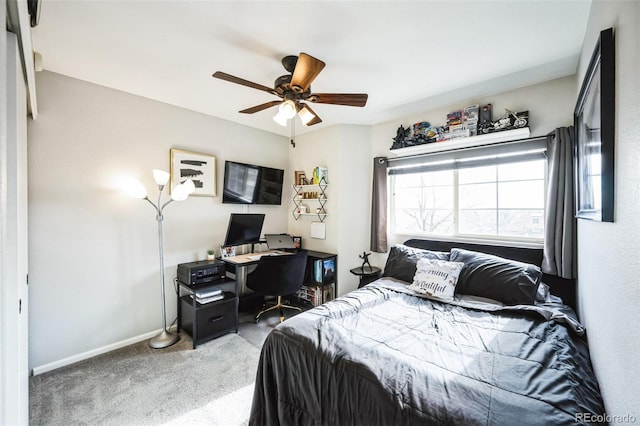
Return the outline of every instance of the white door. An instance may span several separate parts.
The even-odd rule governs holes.
[[[7,425],[28,425],[28,330],[27,247],[28,240],[27,229],[27,118],[26,91],[16,35],[6,32],[0,40],[0,44],[6,40],[6,59],[0,63],[5,70],[0,70],[0,95],[0,99],[6,100],[0,107],[0,155],[2,159],[0,170],[0,215],[3,219],[0,223],[0,356],[0,424]]]

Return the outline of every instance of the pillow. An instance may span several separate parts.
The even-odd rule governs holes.
[[[455,289],[460,272],[465,264],[461,262],[451,262],[442,260],[422,258],[418,260],[415,276],[412,284],[408,287],[418,292],[431,296],[444,301],[453,301]]]
[[[409,247],[401,244],[397,244],[391,248],[387,259],[383,274],[386,277],[392,277],[410,283],[412,282],[416,271],[416,265],[419,259],[424,258],[445,260],[449,260],[449,253],[443,252],[437,252]]]
[[[453,248],[450,257],[450,261],[461,262],[465,264],[460,274],[456,292],[462,294],[467,294],[494,299],[508,305],[524,304],[533,305],[542,275],[540,268],[531,264],[511,260],[488,254]]]

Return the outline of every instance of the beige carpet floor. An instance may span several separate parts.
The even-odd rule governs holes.
[[[198,425],[202,424],[231,426],[247,424],[261,345],[269,332],[278,324],[277,313],[255,324],[251,316],[241,317],[239,334],[231,333],[198,346],[196,350],[192,350],[191,339],[182,332],[180,342],[169,348],[158,350],[149,348],[146,341],[30,378],[30,425],[37,425]]]

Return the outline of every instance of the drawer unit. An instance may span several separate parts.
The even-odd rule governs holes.
[[[236,281],[226,278],[203,286],[190,286],[178,281],[181,293],[178,302],[178,330],[183,330],[192,337],[194,350],[197,345],[230,332],[238,332],[238,302]],[[202,298],[202,294],[216,287],[222,289],[223,299],[205,303],[197,302],[192,296],[197,295]]]

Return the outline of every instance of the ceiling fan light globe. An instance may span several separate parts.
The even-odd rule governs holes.
[[[279,111],[273,118],[274,121],[281,126],[286,127],[287,125],[287,118],[283,117]]]
[[[306,107],[307,106],[303,106],[298,112],[298,116],[299,116],[304,125],[309,125],[309,124],[315,117],[315,115],[309,111]]]
[[[290,119],[294,117],[295,116],[297,111],[295,103],[291,100],[286,100],[280,104],[279,109],[278,115],[280,115],[284,118],[286,119]]]

